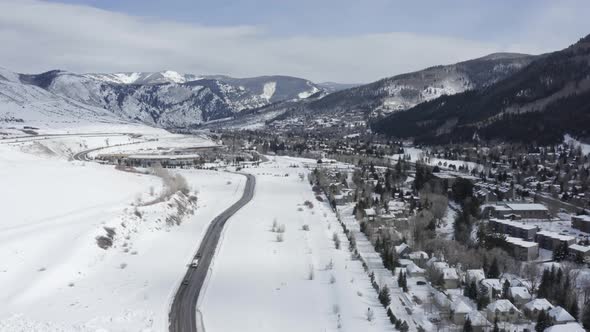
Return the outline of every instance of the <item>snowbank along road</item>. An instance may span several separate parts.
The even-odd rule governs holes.
[[[201,244],[194,258],[197,265],[190,265],[186,274],[176,294],[171,308],[170,317],[170,331],[177,332],[197,331],[196,312],[196,304],[204,283],[224,226],[228,219],[253,198],[256,181],[255,177],[250,174],[244,174],[247,180],[242,197],[235,203],[215,218],[211,223],[201,242]]]

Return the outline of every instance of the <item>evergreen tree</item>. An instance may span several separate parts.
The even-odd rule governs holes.
[[[389,289],[387,285],[385,285],[380,291],[378,296],[379,300],[384,307],[388,307],[391,302],[390,293]]]
[[[575,296],[570,307],[568,311],[576,320],[579,318],[579,307],[577,299],[576,300]]]
[[[550,326],[550,317],[546,314],[545,310],[541,310],[539,313],[536,325],[535,326],[535,331],[538,332],[542,332]]]
[[[510,282],[506,279],[503,284],[502,294],[502,298],[504,299],[508,299],[509,297]]]
[[[463,328],[463,332],[473,332],[473,329],[471,321],[469,317],[466,318]]]
[[[497,317],[495,317],[494,321],[493,332],[499,332],[499,329]]]
[[[495,256],[494,258],[488,272],[488,278],[497,278],[500,276],[500,272],[498,264],[497,259]]]

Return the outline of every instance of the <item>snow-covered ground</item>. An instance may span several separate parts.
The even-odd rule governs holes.
[[[161,187],[160,179],[152,176],[118,171],[111,166],[79,162],[68,162],[65,157],[78,150],[101,146],[107,137],[72,137],[47,139],[39,142],[0,143],[0,198],[2,205],[0,224],[0,285],[0,331],[167,331],[169,303],[208,224],[216,215],[240,198],[245,180],[243,176],[230,173],[193,170],[182,171],[194,191],[198,191],[198,200],[194,214],[188,213],[179,225],[168,226],[165,219],[177,211],[176,204],[182,197],[175,197],[160,203],[135,208],[134,203],[152,201],[151,186],[157,194]],[[96,236],[106,236],[109,229],[114,231],[112,248],[104,249],[98,248]],[[128,141],[129,135],[108,136],[112,143]]]
[[[317,201],[306,178],[302,180],[298,174],[305,174],[309,171],[302,167],[302,159],[277,157],[257,168],[245,169],[256,175],[257,181],[254,199],[228,221],[219,250],[214,261],[208,285],[199,304],[207,332],[227,331],[392,331],[393,327],[380,304],[360,261],[351,259],[347,240],[336,217],[327,204]],[[272,227],[275,220],[278,226],[284,225],[285,233],[272,232]],[[335,232],[343,245],[337,250],[332,238]],[[370,322],[365,318],[368,307],[374,312],[374,320]],[[313,202],[313,209],[303,205],[305,201]],[[303,230],[303,225],[309,225],[309,231]],[[309,279],[313,269],[313,280]]]

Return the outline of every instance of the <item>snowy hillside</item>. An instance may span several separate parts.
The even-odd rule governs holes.
[[[100,123],[112,123],[121,124],[126,123],[118,117],[105,109],[99,108],[62,96],[57,95],[39,87],[20,83],[19,75],[0,68],[0,128],[30,126],[56,129]]]
[[[202,77],[170,71],[150,73],[138,72],[103,74],[98,73],[80,74],[55,70],[35,75],[10,73],[8,70],[2,77],[13,82],[41,88],[56,95],[84,104],[84,107],[102,109],[125,121],[135,121],[164,128],[186,128],[210,121],[232,116],[246,109],[255,109],[278,101],[304,99],[322,90],[310,81],[297,78],[282,76],[269,76],[239,79],[223,76],[212,76]]]

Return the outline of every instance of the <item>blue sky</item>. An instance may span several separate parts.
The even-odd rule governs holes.
[[[48,1],[34,0],[0,1],[0,42],[11,42],[15,48],[0,56],[0,66],[20,71],[38,71],[56,67],[76,71],[128,71],[173,69],[201,74],[219,73],[240,76],[282,74],[306,77],[318,81],[366,82],[432,65],[451,63],[499,51],[541,53],[563,48],[590,32],[590,21],[586,16],[590,11],[590,1],[582,0],[487,0],[424,0],[404,1],[382,0],[302,0],[298,1],[272,0],[239,1],[235,0],[194,1],[184,0],[157,1],[153,0],[78,0]],[[42,60],[25,54],[40,43],[46,45],[47,58]]]

